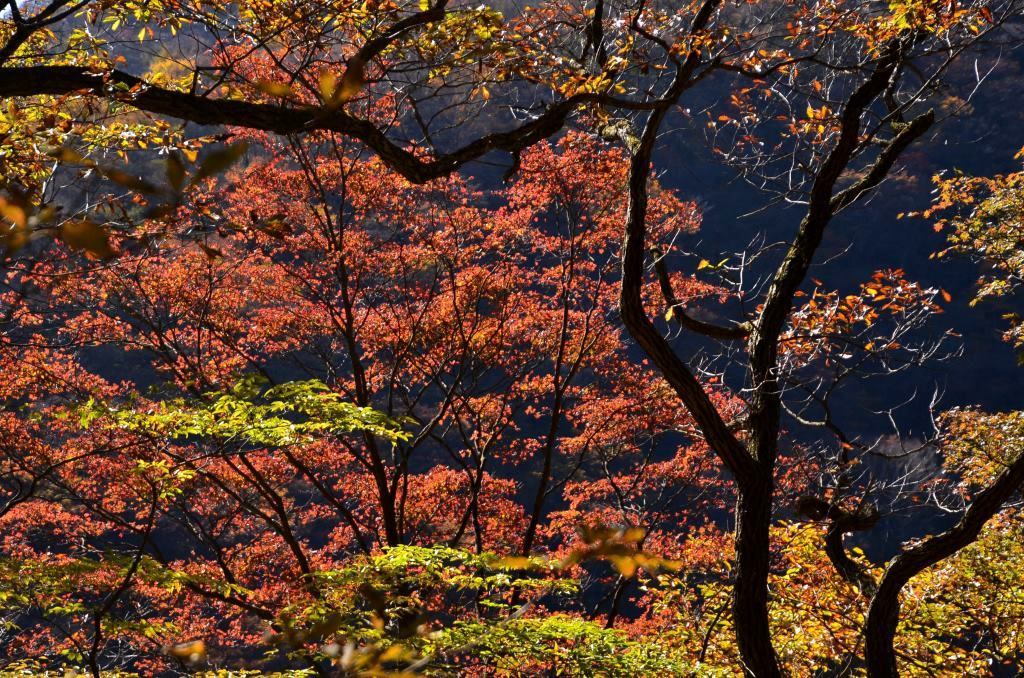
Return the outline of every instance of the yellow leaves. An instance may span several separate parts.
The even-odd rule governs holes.
[[[827,105],[819,109],[815,109],[809,102],[805,112],[807,121],[803,126],[804,132],[815,132],[819,135],[825,134],[827,128],[826,123],[833,118],[833,112]]]
[[[822,121],[829,119],[833,115],[833,111],[828,106],[824,106],[820,109],[815,109],[812,105],[808,104],[806,111],[807,117],[809,120]]]
[[[963,28],[976,35],[981,31],[977,20],[989,22],[991,11],[977,10],[954,3],[937,2],[933,0],[890,0],[888,7],[889,11],[860,27],[872,51],[877,51],[880,46],[911,31],[919,31],[942,35],[958,27]]]
[[[332,101],[337,90],[337,78],[335,74],[328,69],[320,73],[318,80],[318,88],[322,99],[326,102]]]
[[[207,649],[204,641],[200,639],[198,640],[184,642],[168,645],[163,648],[165,654],[188,663],[198,663],[204,660],[207,655]]]
[[[23,247],[28,243],[30,235],[28,227],[31,207],[25,196],[15,193],[8,199],[0,196],[0,239],[0,259],[9,256]]]
[[[713,263],[706,259],[701,259],[699,262],[696,270],[698,271],[706,269],[715,270],[719,269],[723,266],[728,262],[728,258],[725,258],[717,263]]]
[[[340,80],[330,71],[321,72],[318,83],[319,92],[324,103],[330,107],[336,107],[344,104],[355,98],[366,83],[365,69],[366,65],[365,61],[357,56],[348,60],[345,71]]]
[[[490,40],[497,32],[497,27],[486,23],[482,23],[474,27],[474,33],[476,37],[482,41]]]
[[[93,257],[100,259],[107,259],[114,256],[114,251],[110,244],[108,234],[99,224],[86,220],[73,220],[63,223],[59,230],[58,237],[73,250],[83,250]]]
[[[496,566],[503,569],[518,570],[522,570],[529,569],[535,566],[535,560],[526,556],[506,556],[501,558],[496,562]]]
[[[349,63],[336,95],[337,99],[340,103],[348,102],[356,96],[362,88],[365,83],[365,62],[353,59]]]
[[[261,80],[256,82],[256,87],[262,92],[271,96],[285,98],[293,95],[293,90],[288,84],[265,80]]]
[[[631,578],[642,568],[652,573],[659,570],[674,571],[680,569],[682,564],[642,550],[642,544],[646,536],[646,531],[638,527],[628,527],[582,526],[578,531],[583,545],[574,548],[558,562],[550,563],[539,557],[508,556],[498,559],[494,564],[497,568],[512,570],[533,570],[544,569],[564,570],[588,561],[597,560],[607,561],[624,577]]]
[[[1016,411],[992,414],[969,409],[954,409],[941,415],[939,419],[944,440],[943,448],[945,468],[961,477],[966,488],[976,488],[984,486],[1024,453],[1024,412]]]
[[[0,216],[9,221],[17,228],[22,229],[26,228],[28,223],[28,214],[25,205],[15,201],[10,201],[0,196]]]

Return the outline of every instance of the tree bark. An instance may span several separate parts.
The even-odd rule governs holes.
[[[767,583],[770,564],[770,534],[773,487],[772,474],[770,471],[759,476],[756,481],[739,484],[736,512],[735,542],[736,560],[732,608],[737,642],[745,673],[760,678],[774,678],[782,675],[772,641],[769,624]]]

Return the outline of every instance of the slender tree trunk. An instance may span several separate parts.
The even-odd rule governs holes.
[[[973,543],[986,523],[1024,486],[1024,454],[1021,454],[986,488],[978,494],[959,522],[947,531],[929,538],[906,550],[890,562],[869,607],[865,628],[865,661],[869,678],[895,678],[899,676],[894,645],[901,607],[900,595],[905,585],[916,575]]]

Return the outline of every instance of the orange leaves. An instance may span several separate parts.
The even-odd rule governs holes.
[[[989,177],[971,177],[958,172],[950,176],[933,176],[936,188],[932,206],[920,214],[927,218],[938,216],[933,228],[947,233],[947,247],[933,254],[936,259],[955,253],[985,265],[978,276],[978,287],[970,304],[975,304],[986,298],[1007,296],[1018,289],[1024,277],[1024,258],[1020,245],[1024,237],[1024,171]],[[1017,317],[1009,317],[1011,324],[1005,339],[1021,346],[1021,323]]]
[[[33,209],[27,195],[14,190],[9,197],[0,196],[0,258],[12,255],[27,244],[31,236],[31,232],[29,228],[29,219]]]
[[[679,569],[680,564],[652,554],[645,552],[641,546],[646,536],[646,531],[637,527],[619,528],[596,526],[580,528],[579,535],[585,546],[572,549],[562,562],[561,567],[569,567],[590,560],[607,560],[623,577],[632,578],[641,568],[650,572]]]
[[[207,653],[206,643],[200,639],[197,640],[172,644],[168,645],[163,648],[164,653],[174,658],[182,661],[188,664],[198,664],[205,660]]]
[[[862,284],[858,293],[840,296],[837,291],[825,292],[820,289],[820,281],[807,302],[792,314],[791,327],[787,332],[782,345],[796,359],[807,360],[813,357],[831,360],[834,352],[849,357],[853,346],[860,346],[864,351],[895,350],[901,347],[895,335],[923,321],[927,316],[940,313],[942,309],[932,300],[940,294],[945,300],[948,293],[936,289],[922,288],[919,284],[905,280],[902,269],[876,271],[870,282]],[[894,327],[874,328],[883,321]]]

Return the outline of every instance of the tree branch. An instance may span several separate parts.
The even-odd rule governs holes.
[[[676,298],[664,259],[660,252],[656,251],[652,252],[654,259],[654,267],[662,294],[673,317],[683,328],[714,339],[729,340],[743,339],[748,336],[751,328],[749,323],[744,322],[731,327],[722,326],[700,320],[686,314],[682,303]]]
[[[120,70],[97,73],[75,66],[28,66],[0,68],[0,97],[24,97],[40,95],[62,96],[81,93],[121,102],[143,111],[180,119],[198,124],[236,126],[286,135],[320,131],[334,132],[359,140],[373,151],[392,169],[413,183],[422,183],[445,176],[493,151],[516,153],[556,133],[563,128],[570,115],[583,104],[592,103],[633,110],[649,110],[657,106],[658,102],[634,102],[599,93],[582,93],[549,105],[543,113],[511,130],[484,135],[452,151],[431,157],[410,150],[394,142],[371,122],[356,117],[335,106],[315,107],[285,106],[231,99],[217,99],[158,87]]]

